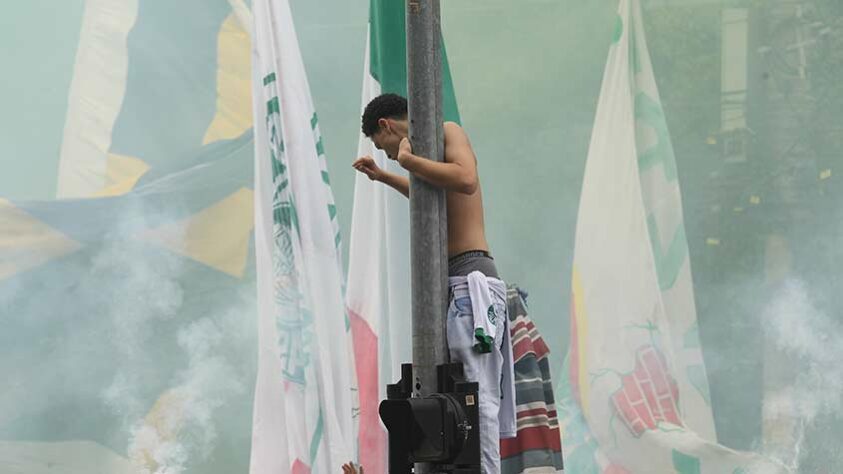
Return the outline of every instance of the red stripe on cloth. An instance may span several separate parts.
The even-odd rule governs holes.
[[[529,338],[525,338],[513,345],[513,358],[515,362],[520,360],[528,354],[534,354],[532,342]]]
[[[538,359],[542,359],[549,353],[549,349],[542,337],[537,337],[533,342],[535,354]]]
[[[517,321],[515,325],[511,326],[510,330],[513,335],[518,331],[523,330],[529,332],[528,323],[522,318],[521,320]]]
[[[543,449],[559,452],[561,451],[561,437],[558,429],[551,429],[545,425],[540,427],[531,427],[518,430],[516,438],[506,439],[501,439],[501,458],[508,458],[530,450]]]
[[[518,343],[525,343],[527,340],[532,347],[536,357],[540,359],[549,353],[549,349],[541,336],[533,336],[529,334],[535,330],[534,322],[521,320],[509,329],[513,338],[515,337],[518,331],[525,330],[528,334]]]
[[[536,409],[525,410],[517,412],[517,418],[529,417],[539,415],[547,415],[548,413],[546,408],[534,408]]]
[[[349,309],[359,393],[360,414],[359,437],[360,463],[366,468],[366,472],[379,473],[386,473],[386,434],[380,423],[378,411],[379,400],[378,353],[378,341],[377,336],[366,321],[359,315]]]

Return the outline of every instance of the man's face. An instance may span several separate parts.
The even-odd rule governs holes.
[[[371,138],[377,149],[382,150],[387,154],[390,159],[396,159],[397,157],[399,145],[402,137],[397,133],[393,127],[393,123],[388,119],[381,119],[379,129]]]

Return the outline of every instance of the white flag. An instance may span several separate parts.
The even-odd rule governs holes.
[[[571,345],[568,360],[568,379],[560,393],[564,415],[565,467],[575,472],[716,474],[779,473],[779,467],[754,454],[734,451],[717,443],[704,364],[700,346],[675,159],[646,44],[639,0],[620,0],[614,42],[609,51],[586,165],[577,223],[573,271]]]
[[[353,363],[349,356],[348,327],[343,298],[343,277],[339,257],[340,242],[334,204],[315,113],[287,0],[255,0],[254,5],[253,87],[255,126],[255,215],[259,326],[259,360],[255,399],[250,473],[257,474],[337,473],[353,457],[352,403]]]

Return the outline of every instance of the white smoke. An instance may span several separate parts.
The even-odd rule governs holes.
[[[178,337],[179,345],[189,358],[188,368],[178,377],[178,385],[159,400],[152,413],[138,423],[132,430],[129,451],[133,463],[144,474],[179,474],[185,471],[193,458],[206,459],[218,438],[213,416],[228,400],[244,391],[245,383],[240,372],[222,355],[224,347],[234,338],[242,335],[241,313],[231,311],[220,317],[207,317],[193,322],[179,330]]]
[[[115,362],[119,368],[111,385],[105,389],[102,395],[105,403],[124,418],[124,422],[129,423],[144,411],[143,387],[148,381],[148,377],[155,368],[150,366],[147,351],[154,346],[160,324],[176,317],[183,304],[183,290],[178,280],[182,273],[182,264],[180,258],[149,251],[143,243],[134,238],[132,230],[127,224],[119,233],[108,239],[106,247],[95,257],[82,286],[81,297],[106,308],[115,332],[109,336],[118,358]]]
[[[807,286],[799,280],[792,280],[785,283],[782,288],[770,302],[764,313],[764,323],[768,341],[786,355],[794,374],[794,380],[775,393],[766,395],[764,413],[768,420],[790,419],[793,427],[789,452],[770,453],[799,473],[807,430],[819,417],[838,416],[843,408],[843,347],[840,343],[843,338],[843,325],[833,320],[814,304]]]
[[[114,332],[105,336],[113,349],[115,374],[110,384],[102,390],[100,397],[110,410],[121,418],[127,438],[127,453],[138,474],[180,474],[209,457],[217,440],[215,416],[222,407],[245,389],[244,371],[235,369],[230,348],[244,347],[243,341],[247,338],[248,298],[244,295],[228,307],[215,309],[198,320],[191,308],[185,306],[185,291],[181,282],[186,278],[185,257],[157,248],[151,252],[149,243],[137,230],[152,228],[143,209],[135,209],[116,233],[107,237],[105,249],[92,259],[92,265],[81,279],[80,297],[105,309]],[[171,340],[175,332],[179,353],[161,359],[155,353],[165,339]],[[183,367],[170,379],[161,379],[174,367]],[[169,243],[179,242],[180,235],[167,235]]]
[[[6,357],[0,360],[0,373],[4,374],[4,388],[0,392],[0,434],[14,439],[66,441],[82,438],[98,444],[106,452],[129,459],[133,472],[141,474],[170,474],[229,471],[248,462],[249,419],[247,410],[254,366],[254,289],[249,278],[240,281],[203,267],[169,248],[180,248],[180,236],[176,226],[166,225],[166,243],[162,246],[161,224],[179,221],[140,205],[121,211],[120,222],[93,244],[28,274],[22,274],[0,286],[0,323],[4,325],[3,340]],[[32,464],[53,462],[46,459],[31,459]]]

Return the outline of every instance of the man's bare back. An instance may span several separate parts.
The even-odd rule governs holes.
[[[413,154],[408,137],[408,124],[406,119],[383,118],[381,128],[370,136],[377,148],[385,151],[390,159],[395,160],[410,173],[446,191],[448,226],[448,255],[454,256],[467,251],[476,250],[490,251],[485,236],[482,194],[477,173],[477,161],[465,131],[458,124],[451,122],[444,123],[444,163],[439,163]],[[367,156],[358,159],[352,165],[355,169],[367,175],[370,179],[383,182],[409,197],[409,179],[380,169],[373,159]]]
[[[485,235],[484,211],[483,206],[481,185],[477,177],[476,158],[464,130],[458,125],[452,122],[446,122],[444,126],[445,132],[445,162],[462,159],[461,155],[469,152],[474,162],[474,171],[476,183],[476,188],[473,193],[467,194],[454,191],[446,191],[448,227],[448,252],[451,257],[470,250],[483,250],[488,252],[489,248]],[[456,142],[461,144],[458,146],[448,145]]]

